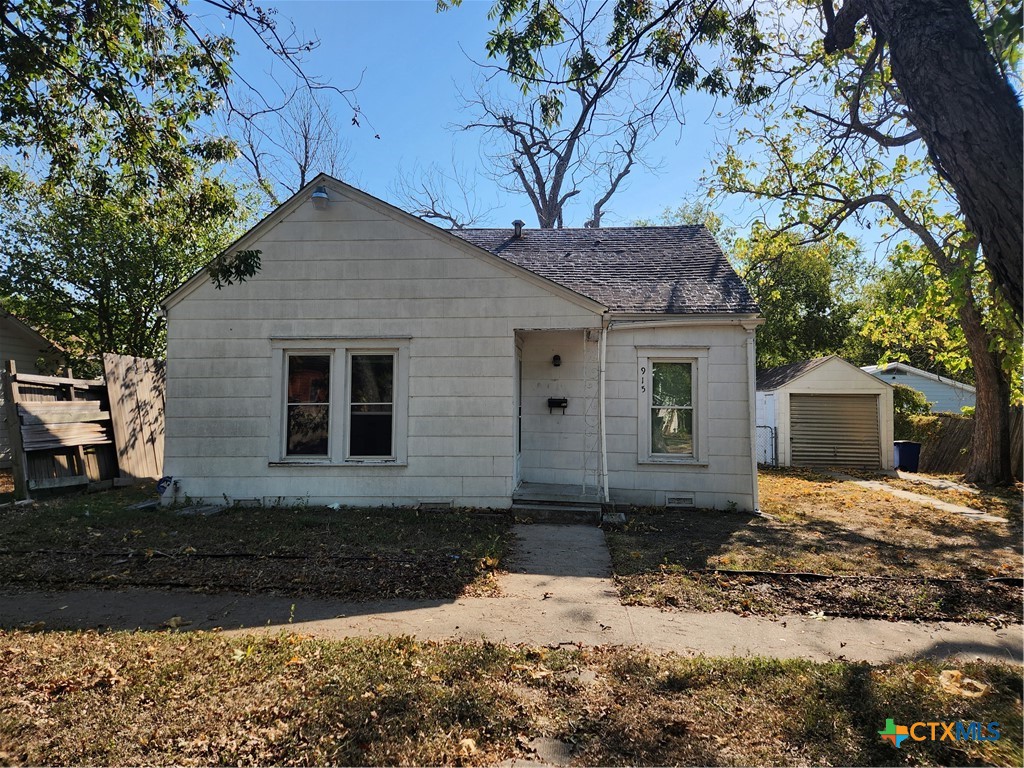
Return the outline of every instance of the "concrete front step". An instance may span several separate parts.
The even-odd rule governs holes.
[[[602,512],[601,505],[541,503],[516,501],[509,510],[516,519],[529,520],[536,523],[561,524],[575,524],[598,525],[601,521]]]

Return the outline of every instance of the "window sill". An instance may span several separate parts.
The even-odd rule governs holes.
[[[641,465],[684,466],[690,466],[694,467],[707,468],[710,464],[706,461],[694,458],[670,458],[650,457],[639,458],[637,463]]]
[[[408,466],[407,462],[394,459],[384,460],[352,460],[340,462],[329,460],[314,461],[308,460],[280,460],[268,462],[268,467],[273,468],[291,467],[310,468],[368,467],[404,467]]]

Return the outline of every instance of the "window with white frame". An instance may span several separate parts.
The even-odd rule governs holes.
[[[287,359],[285,434],[285,456],[329,456],[331,354],[288,354]]]
[[[651,455],[694,457],[693,382],[693,362],[651,361],[651,412],[650,425]]]
[[[387,463],[404,463],[406,454],[407,342],[395,340],[393,349],[376,341],[351,340],[337,341],[328,346],[316,341],[272,340],[277,369],[282,373],[275,384],[274,401],[279,404],[280,414],[271,444],[271,462],[344,464]]]
[[[638,348],[638,460],[642,463],[706,463],[707,409],[707,348]]]
[[[348,457],[391,457],[393,453],[394,427],[394,384],[395,354],[373,354],[352,353],[349,358],[350,381],[349,398]]]

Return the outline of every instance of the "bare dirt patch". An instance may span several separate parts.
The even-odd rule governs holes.
[[[761,506],[771,517],[702,510],[693,511],[635,510],[625,528],[607,533],[621,595],[625,602],[686,610],[728,610],[769,616],[794,611],[858,617],[945,619],[1020,623],[1022,589],[1015,580],[1022,576],[1021,541],[1013,526],[974,521],[810,472],[776,471],[761,474]],[[795,574],[851,577],[825,579]]]
[[[511,521],[502,516],[475,514],[467,510],[420,512],[411,509],[229,508],[210,516],[180,516],[177,510],[155,507],[134,510],[131,506],[152,496],[152,489],[122,490],[83,494],[0,510],[0,580],[7,588],[56,589],[86,586],[113,588],[129,586],[178,588],[203,591],[269,592],[359,600],[452,598],[467,593],[485,593],[496,590],[494,574],[511,543]]]

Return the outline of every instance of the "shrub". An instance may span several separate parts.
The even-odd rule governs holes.
[[[911,417],[918,416],[926,416],[930,414],[930,405],[924,395],[916,390],[901,384],[894,384],[893,388],[894,430],[894,439],[921,441]]]

